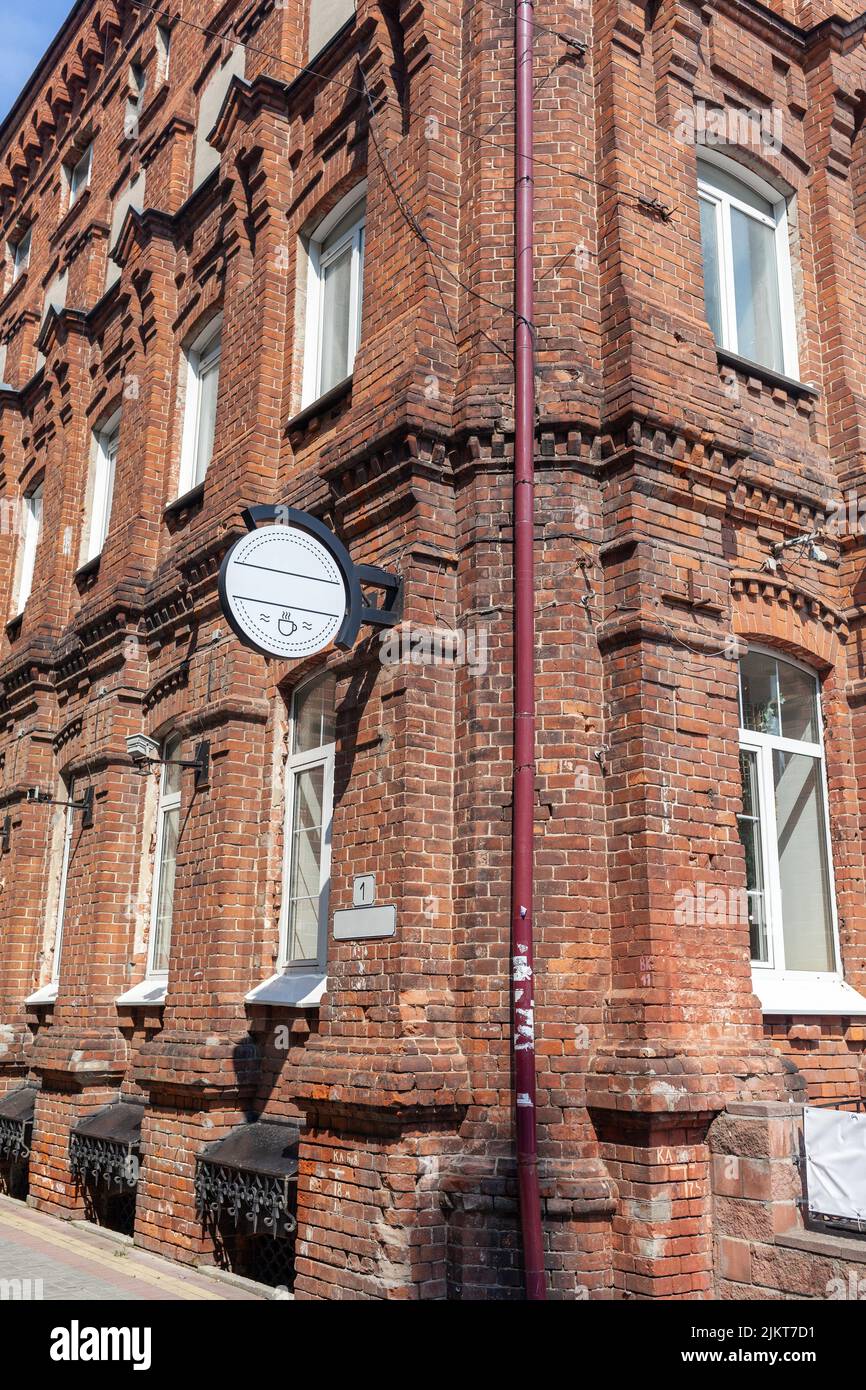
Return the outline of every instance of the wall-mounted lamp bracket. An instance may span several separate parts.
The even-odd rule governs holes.
[[[210,764],[210,741],[202,740],[196,746],[194,759],[184,761],[181,765],[195,769],[194,785],[195,791],[209,786]]]
[[[210,766],[210,740],[202,740],[196,746],[194,759],[165,759],[159,756],[159,745],[145,735],[132,735],[127,740],[127,750],[134,763],[136,770],[145,773],[150,767],[169,765],[195,769],[194,790],[206,788],[209,784]]]
[[[61,800],[53,797],[51,793],[42,791],[37,788],[29,788],[26,795],[26,801],[32,804],[56,805],[66,808],[82,812],[82,829],[88,829],[93,826],[94,788],[91,784],[85,790],[80,800]]]

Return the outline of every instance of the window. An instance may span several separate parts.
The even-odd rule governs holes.
[[[29,226],[22,234],[17,242],[10,247],[12,259],[12,281],[14,284],[27,269],[29,265],[31,245],[31,234],[32,230]]]
[[[330,867],[335,735],[335,680],[329,675],[304,684],[294,695],[290,723],[290,749],[286,771],[286,807],[284,894],[282,921],[281,967],[309,965],[325,968]]]
[[[220,153],[209,142],[208,137],[216,124],[224,100],[232,79],[236,75],[243,78],[244,70],[245,51],[242,45],[236,45],[224,66],[217,67],[208,79],[201,92],[196,129],[194,157],[193,188],[197,188],[219,165]]]
[[[355,13],[355,0],[310,0],[309,17],[308,58],[314,57]]]
[[[171,45],[171,30],[167,25],[157,24],[156,31],[157,79],[159,83],[167,83],[169,76]]]
[[[93,559],[101,553],[108,533],[114,488],[119,439],[120,415],[119,410],[101,430],[95,434],[94,443],[95,447],[92,467],[88,526],[87,524],[85,563]]]
[[[69,197],[68,201],[70,209],[83,190],[89,186],[91,174],[93,148],[91,143],[76,162],[67,166],[68,176]]]
[[[221,349],[221,317],[209,325],[186,352],[187,374],[182,451],[179,484],[179,496],[203,481],[212,455],[214,446]]]
[[[145,72],[140,63],[135,62],[129,65],[127,81],[127,92],[124,116],[124,134],[127,139],[136,139],[139,132],[139,119],[142,107],[146,84]]]
[[[323,223],[311,239],[309,247],[309,275],[305,358],[304,405],[309,404],[351,375],[361,332],[365,218],[364,189],[351,193]]]
[[[64,813],[64,826],[55,935],[52,974],[52,981],[55,985],[59,978],[66,905],[68,877],[76,813],[72,805],[67,804]],[[71,778],[63,784],[64,794],[68,803],[74,802],[75,788],[75,781]]]
[[[21,614],[26,606],[32,590],[36,556],[41,530],[43,499],[43,486],[40,482],[23,499],[22,529],[16,592],[16,616]]]
[[[109,252],[106,269],[105,288],[110,288],[121,275],[121,267],[111,254],[116,247],[127,213],[130,208],[140,212],[144,205],[145,175],[142,170],[129,183],[116,199],[113,207],[109,242],[108,246]]]
[[[799,372],[794,317],[786,202],[775,191],[729,161],[719,157],[719,163],[698,160],[698,171],[706,312],[717,346],[794,379]]]
[[[176,734],[165,741],[162,755],[165,760],[162,769],[156,831],[156,852],[150,940],[147,974],[149,978],[168,974],[173,915],[178,843],[180,828],[181,774],[180,761],[182,737]]]
[[[43,326],[50,311],[54,310],[59,313],[65,306],[66,300],[68,272],[65,270],[53,278],[46,290],[43,299],[41,326]],[[37,370],[44,365],[45,357],[41,350],[37,350]]]
[[[744,798],[738,826],[746,857],[748,903],[753,966],[759,971],[832,973],[838,970],[834,894],[825,783],[823,744],[817,678],[801,665],[754,649],[740,663],[740,756]]]

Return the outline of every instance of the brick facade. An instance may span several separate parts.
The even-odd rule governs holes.
[[[511,17],[499,3],[359,3],[305,74],[309,13],[300,0],[165,7],[172,49],[166,78],[154,13],[110,0],[82,0],[0,132],[0,217],[7,246],[32,224],[29,266],[15,279],[7,256],[0,321],[5,357],[0,403],[0,611],[12,615],[21,547],[20,500],[43,481],[42,526],[29,602],[5,629],[0,650],[0,821],[10,816],[9,847],[0,860],[0,1090],[38,1081],[29,1199],[44,1211],[80,1216],[84,1198],[69,1169],[70,1130],[119,1096],[145,1100],[134,1236],[143,1247],[189,1262],[222,1256],[194,1201],[195,1161],[203,1146],[262,1116],[300,1125],[294,1292],[300,1299],[519,1297],[521,1272],[513,1149],[509,1003],[513,167]],[[824,523],[829,508],[866,490],[866,223],[863,216],[866,27],[853,3],[546,2],[537,36],[538,717],[536,965],[540,1149],[549,1289],[555,1298],[771,1296],[796,1292],[797,1229],[786,1102],[866,1096],[860,1017],[761,1014],[743,922],[684,927],[675,914],[679,890],[743,890],[736,652],[750,642],[796,657],[820,677],[838,917],[845,980],[866,994],[866,711],[862,528],[825,540],[826,564],[792,548],[773,572],[769,548]],[[237,641],[219,610],[216,570],[252,503],[288,503],[324,518],[358,560],[401,573],[408,629],[463,630],[484,644],[479,662],[385,663],[368,628],[353,651],[291,664],[259,657]],[[684,111],[779,111],[782,141],[731,152],[789,197],[800,384],[718,356],[704,306],[695,143],[681,136]],[[351,906],[353,877],[370,872],[399,923],[394,939],[328,942],[327,994],[316,1008],[245,1000],[278,967],[289,702],[300,682],[319,669],[334,672],[337,712],[330,911]],[[363,316],[351,382],[303,410],[307,233],[366,179]],[[129,734],[211,747],[207,786],[184,770],[170,967],[164,1002],[117,1002],[147,973],[158,786],[125,752]],[[180,496],[185,350],[218,311],[223,323],[215,444],[204,484]],[[81,565],[94,432],[122,411],[111,523],[99,560]],[[57,998],[26,1003],[52,980],[65,812],[26,797],[37,786],[63,801],[65,779],[95,790],[92,829],[73,816]],[[193,188],[203,92],[244,47],[210,133],[219,165]],[[716,1159],[746,1163],[772,1130],[757,1182],[785,1167],[783,1214]],[[64,171],[93,141],[91,181],[70,207]],[[145,196],[111,237],[117,199],[143,173]],[[130,134],[130,63],[145,81]],[[65,276],[65,302],[45,313],[46,295]],[[106,291],[109,251],[120,273]]]

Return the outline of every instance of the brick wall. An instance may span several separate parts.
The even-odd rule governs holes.
[[[194,1208],[194,1160],[202,1145],[263,1114],[300,1125],[296,1293],[301,1299],[519,1297],[521,1272],[512,1122],[509,910],[511,837],[513,86],[509,17],[499,4],[360,4],[306,75],[308,4],[187,5],[172,24],[168,82],[160,74],[154,15],[96,0],[72,20],[0,133],[0,217],[4,246],[32,221],[31,263],[15,283],[7,262],[0,306],[6,381],[0,389],[0,501],[11,506],[44,478],[43,526],[30,600],[0,642],[0,818],[11,815],[9,850],[0,859],[0,1087],[40,1079],[31,1174],[34,1201],[69,1216],[82,1210],[67,1168],[73,1123],[120,1094],[146,1099],[135,1239],[187,1262],[220,1257]],[[813,667],[821,681],[837,904],[845,979],[866,991],[863,828],[862,533],[830,538],[824,566],[792,549],[774,574],[764,564],[772,546],[811,528],[864,480],[865,260],[860,202],[866,69],[854,5],[547,2],[537,36],[537,909],[539,1144],[549,1287],[555,1298],[701,1298],[782,1288],[803,1252],[781,1243],[766,1209],[750,1249],[742,1230],[766,1174],[745,1151],[736,1193],[712,1178],[734,1107],[863,1093],[860,1018],[761,1014],[743,920],[683,925],[677,893],[743,890],[735,638],[775,648]],[[408,629],[459,629],[473,639],[476,663],[382,663],[377,636],[297,665],[262,659],[237,642],[219,611],[215,574],[248,504],[286,502],[321,516],[362,561],[403,575]],[[780,113],[780,145],[734,151],[790,197],[801,386],[718,358],[705,313],[694,145],[680,131],[695,106]],[[338,700],[330,910],[351,906],[353,877],[369,872],[399,921],[393,940],[329,943],[327,995],[316,1009],[247,1004],[245,995],[276,970],[281,905],[287,708],[298,682],[321,669],[334,671]],[[307,286],[304,237],[364,178],[367,220],[361,340],[350,384],[302,412]],[[211,743],[209,786],[184,771],[171,961],[164,1003],[117,1004],[147,969],[157,781],[130,766],[128,734]],[[224,318],[215,445],[204,486],[178,499],[187,346],[217,312]],[[25,799],[35,785],[58,796],[67,776],[95,790],[93,829],[74,829],[56,1002],[24,1003],[53,977],[62,809]],[[122,407],[112,522],[98,564],[80,567],[93,431]],[[220,167],[192,188],[201,95],[239,43],[248,51],[211,130]],[[0,525],[0,611],[11,616],[20,536]],[[70,210],[63,168],[93,137],[92,182]],[[110,246],[115,202],[141,172],[146,196]],[[125,129],[130,60],[146,73],[137,132]],[[66,306],[42,322],[45,291],[65,273]],[[105,292],[109,249],[121,274]]]

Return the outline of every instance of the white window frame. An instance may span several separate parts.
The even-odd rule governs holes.
[[[171,28],[165,24],[156,24],[155,43],[157,59],[157,75],[158,81],[161,85],[168,83],[171,60]]]
[[[789,236],[788,202],[786,198],[750,170],[713,149],[701,146],[698,155],[700,164],[716,167],[754,192],[772,205],[772,216],[766,216],[747,202],[738,199],[726,190],[720,188],[698,173],[698,199],[714,207],[719,250],[721,315],[723,341],[717,345],[723,350],[739,355],[737,332],[732,239],[730,229],[730,210],[735,208],[774,231],[776,272],[779,297],[783,362],[783,374],[793,380],[799,380],[799,360]]]
[[[212,457],[212,451],[200,476],[198,467],[199,437],[201,422],[202,384],[207,375],[214,370],[217,374],[217,404],[219,389],[219,376],[221,360],[223,315],[219,314],[209,322],[185,351],[186,377],[182,443],[177,495],[182,496],[204,480]]]
[[[166,784],[172,762],[164,762],[161,768],[155,831],[156,836],[152,885],[150,922],[146,974],[146,981],[167,981],[168,965],[163,969],[156,968],[155,961],[157,942],[158,918],[164,863],[163,845],[165,821],[167,814],[175,810],[180,811],[182,792],[179,782],[177,792],[166,792]],[[162,741],[161,756],[167,760],[174,749],[174,758],[180,758],[182,744],[177,732],[166,734]],[[174,921],[174,906],[173,902],[167,954],[170,958]],[[175,873],[177,867],[175,850]]]
[[[292,695],[288,735],[289,752],[285,768],[285,800],[284,845],[278,969],[285,972],[325,972],[327,959],[327,936],[331,873],[331,854],[333,819],[333,787],[336,743],[332,742],[304,752],[292,753],[298,700],[326,677],[319,673],[298,686]],[[319,925],[316,956],[312,958],[289,957],[289,932],[292,855],[296,801],[296,786],[299,774],[319,766],[324,767],[323,788],[323,827],[319,890]]]
[[[750,643],[749,651],[786,663],[808,675],[815,683],[818,742],[813,743],[762,733],[739,726],[739,744],[741,751],[755,752],[760,813],[762,866],[769,959],[765,962],[752,959],[753,981],[769,980],[801,992],[812,984],[841,983],[844,977],[840,944],[824,747],[824,726],[819,677],[812,668],[776,650]],[[823,829],[828,869],[828,892],[830,903],[833,949],[837,967],[833,971],[786,970],[784,963],[784,940],[781,885],[778,858],[778,842],[772,755],[774,750],[807,756],[818,762],[823,811]],[[738,686],[741,714],[742,710],[741,675],[738,668]]]
[[[349,357],[345,381],[352,375],[355,358],[360,341],[363,305],[363,274],[364,270],[367,184],[365,180],[351,190],[321,222],[310,237],[307,247],[308,269],[302,407],[312,404],[323,394],[321,387],[322,351],[324,340],[324,309],[323,276],[329,264],[343,252],[348,244],[352,244],[349,335]],[[337,243],[323,251],[324,245],[333,229],[358,206],[358,216]]]
[[[95,435],[95,446],[93,460],[85,554],[82,563],[88,563],[101,554],[109,531],[119,445],[121,411],[118,410]]]
[[[31,595],[35,571],[36,558],[42,529],[42,513],[44,501],[44,482],[40,481],[23,497],[23,528],[16,586],[15,617],[20,616],[25,609]]]
[[[51,984],[56,987],[59,977],[65,921],[68,877],[75,823],[75,809],[72,804],[75,798],[75,780],[71,777],[62,781],[63,790],[68,802],[64,812],[63,842],[56,921],[54,937]]]
[[[92,169],[93,145],[92,140],[78,159],[74,163],[67,166],[68,174],[68,205],[70,209],[75,203],[82,192],[90,185]]]
[[[30,259],[32,235],[32,223],[23,232],[16,243],[11,245],[12,265],[12,283],[14,284],[28,268]]]

